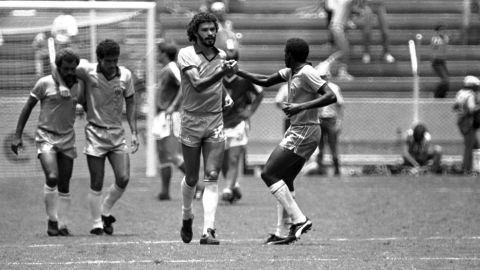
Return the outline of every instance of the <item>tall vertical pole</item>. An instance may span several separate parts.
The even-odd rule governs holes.
[[[146,53],[147,51],[146,60],[146,84],[148,108],[147,116],[146,131],[147,144],[146,151],[146,158],[147,162],[146,167],[146,177],[152,177],[157,175],[157,171],[156,167],[157,163],[157,157],[156,153],[157,149],[155,143],[155,139],[153,135],[152,129],[155,112],[155,102],[156,66],[155,33],[155,5],[154,7],[149,8],[147,14],[147,42]]]
[[[90,25],[89,29],[90,37],[90,61],[93,63],[97,61],[96,56],[97,37],[96,34],[97,30],[95,22],[96,17],[96,13],[95,9],[90,9],[89,15],[90,19]],[[90,2],[95,2],[95,0],[90,0]]]

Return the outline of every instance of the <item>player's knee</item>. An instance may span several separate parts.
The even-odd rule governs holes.
[[[219,174],[218,171],[214,170],[213,170],[206,172],[205,177],[206,180],[213,181],[217,181],[218,179]]]
[[[99,192],[102,190],[103,183],[99,181],[91,181],[90,185],[90,189],[94,191]]]
[[[53,187],[57,186],[58,182],[58,175],[57,173],[49,172],[50,173],[46,173],[46,184],[51,187]]]
[[[117,186],[123,189],[125,189],[127,187],[129,180],[129,176],[127,175],[124,175],[116,177],[115,182]]]

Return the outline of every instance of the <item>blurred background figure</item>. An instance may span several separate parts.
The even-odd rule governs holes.
[[[226,180],[226,186],[222,192],[221,199],[228,202],[232,203],[241,199],[242,195],[238,178],[241,160],[245,160],[246,149],[248,142],[248,138],[250,127],[249,119],[254,114],[261,103],[263,98],[263,88],[254,84],[247,80],[239,76],[234,74],[224,76],[223,80],[223,84],[234,102],[232,108],[224,111],[223,116],[226,140],[222,172]],[[227,50],[227,60],[239,60],[239,52],[236,50]]]
[[[438,24],[434,27],[435,33],[431,38],[432,60],[432,67],[434,71],[440,79],[440,81],[435,90],[434,95],[435,98],[445,98],[447,93],[449,90],[449,76],[446,64],[447,52],[448,45],[449,41],[449,37],[444,31],[444,25]]]
[[[442,171],[441,165],[442,149],[439,145],[431,146],[431,136],[425,125],[421,123],[417,123],[412,128],[407,130],[403,152],[404,166],[409,167],[412,174],[417,174],[430,171],[436,173],[441,173]]]
[[[466,76],[464,79],[463,88],[457,92],[453,108],[457,115],[457,126],[464,139],[464,150],[462,160],[462,167],[464,175],[472,173],[473,150],[479,148],[477,136],[477,131],[479,127],[478,114],[479,110],[478,101],[478,92],[480,85],[480,81],[477,77],[471,76]]]
[[[234,32],[233,22],[227,19],[227,4],[221,1],[215,1],[210,4],[209,11],[217,17],[218,21],[218,29],[217,36],[216,47],[225,51],[230,50],[238,52],[240,43],[240,41],[242,34]]]
[[[387,11],[383,0],[356,0],[356,5],[355,3],[354,9],[360,18],[362,24],[363,40],[364,52],[362,58],[362,62],[366,64],[371,63],[371,55],[370,48],[371,42],[372,30],[375,24],[375,20],[377,19],[379,28],[381,32],[381,35],[383,51],[382,57],[385,62],[390,63],[395,63],[395,58],[391,54],[389,48],[390,43],[389,36],[389,27],[387,19]]]

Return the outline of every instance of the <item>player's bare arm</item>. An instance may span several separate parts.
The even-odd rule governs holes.
[[[131,150],[132,154],[136,152],[137,151],[139,146],[139,142],[137,136],[137,127],[136,118],[135,103],[135,99],[134,94],[130,96],[125,98],[126,106],[126,115],[127,119],[131,132],[131,145],[132,149]]]
[[[326,83],[317,91],[321,95],[320,97],[310,101],[302,103],[283,103],[283,110],[288,117],[290,117],[300,112],[301,111],[313,108],[323,107],[331,104],[336,102],[337,99],[336,96]]]
[[[210,76],[206,77],[201,77],[196,67],[191,68],[184,71],[184,75],[185,74],[189,82],[197,92],[202,92],[221,79],[226,75],[233,74],[238,70],[237,64],[233,65],[233,63],[225,63],[218,67],[215,73]]]
[[[18,151],[22,149],[23,147],[23,143],[22,136],[24,128],[32,111],[36,104],[37,104],[38,100],[32,96],[29,96],[21,112],[17,123],[15,135],[11,145],[11,150],[17,155],[18,155]]]
[[[285,81],[280,75],[278,72],[270,75],[266,75],[253,73],[243,70],[239,70],[236,74],[256,84],[261,86],[266,87],[272,86],[279,83],[285,82]]]

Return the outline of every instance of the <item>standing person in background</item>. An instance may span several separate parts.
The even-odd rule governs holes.
[[[407,130],[405,142],[403,150],[404,165],[407,166],[412,167],[411,172],[417,175],[422,170],[427,168],[436,173],[441,173],[442,167],[441,169],[442,148],[438,145],[431,146],[431,136],[425,125],[421,123],[416,123],[412,129]]]
[[[329,147],[334,167],[334,175],[339,176],[340,174],[340,164],[338,154],[338,140],[342,125],[344,113],[344,100],[340,87],[336,84],[330,81],[330,74],[328,65],[323,65],[321,64],[317,67],[323,79],[328,81],[328,86],[336,96],[337,102],[324,107],[319,108],[319,115],[321,131],[321,134],[318,146],[319,151],[316,160],[318,167],[318,174],[322,175],[326,174],[323,162],[325,143],[327,143]],[[327,67],[327,69],[321,68],[323,67]]]
[[[240,161],[243,160],[246,150],[246,146],[248,142],[249,122],[250,117],[255,113],[263,98],[263,89],[247,80],[234,74],[223,77],[223,84],[234,103],[232,108],[223,113],[223,118],[225,130],[226,142],[222,172],[227,181],[226,186],[222,193],[222,200],[232,203],[241,199],[242,195],[238,178]],[[239,61],[239,51],[234,50],[227,50],[227,60]]]
[[[39,100],[41,105],[35,140],[39,159],[43,169],[46,179],[44,187],[44,201],[48,218],[47,227],[47,235],[52,236],[66,236],[70,235],[67,225],[71,202],[71,198],[69,190],[74,160],[77,155],[75,143],[75,136],[74,125],[77,103],[83,103],[84,85],[83,81],[77,81],[75,70],[79,63],[79,56],[73,51],[69,49],[63,49],[57,52],[55,59],[55,64],[58,71],[58,76],[62,78],[71,95],[65,97],[60,95],[57,87],[58,83],[54,77],[50,75],[40,78],[34,86],[26,103],[19,117],[14,140],[11,146],[12,151],[16,154],[23,147],[22,134],[32,110]]]
[[[435,90],[434,95],[435,98],[445,98],[447,93],[449,90],[449,76],[446,64],[447,56],[447,52],[449,40],[449,36],[444,32],[444,26],[441,24],[437,24],[434,29],[436,34],[431,38],[432,58],[432,67],[434,71],[440,79],[440,81]]]
[[[152,129],[157,142],[157,151],[160,163],[161,183],[161,190],[158,196],[158,200],[170,200],[170,185],[172,174],[172,164],[176,166],[181,172],[185,173],[183,158],[179,150],[179,146],[177,138],[179,136],[180,122],[180,105],[181,97],[180,84],[181,82],[180,71],[175,61],[177,54],[177,46],[172,43],[163,42],[158,45],[159,61],[164,66],[159,73],[158,80],[159,84],[157,88],[156,97],[156,115]]]
[[[87,197],[93,223],[90,233],[95,235],[112,234],[114,229],[112,225],[116,220],[110,213],[115,203],[123,196],[130,179],[130,166],[129,149],[126,143],[125,132],[122,123],[122,114],[124,102],[126,106],[126,116],[131,132],[131,150],[132,154],[138,150],[137,127],[136,121],[135,90],[131,72],[127,68],[117,65],[120,53],[120,45],[112,39],[107,39],[100,42],[96,48],[97,63],[90,63],[86,60],[82,59],[76,70],[77,76],[86,82],[86,93],[87,123],[85,130],[86,144],[84,150],[90,175],[90,190]],[[110,162],[115,176],[115,181],[109,189],[102,203],[102,190],[104,182],[105,164],[106,158]]]
[[[463,84],[463,88],[457,92],[453,108],[457,115],[457,126],[464,139],[464,148],[462,164],[464,174],[468,174],[472,173],[473,150],[479,147],[477,136],[477,131],[479,127],[478,114],[480,109],[477,104],[478,96],[478,92],[480,85],[480,81],[477,77],[471,76],[465,76]]]
[[[280,143],[273,151],[266,163],[261,175],[263,180],[273,195],[281,206],[277,206],[277,232],[273,234],[266,240],[266,244],[288,244],[294,242],[310,229],[312,225],[311,219],[305,216],[294,199],[294,180],[305,163],[316,149],[320,135],[320,129],[317,108],[325,106],[335,102],[337,98],[320,76],[319,72],[312,67],[307,61],[309,50],[309,44],[301,38],[289,38],[284,49],[286,67],[270,75],[261,75],[239,70],[237,74],[259,85],[267,87],[284,82],[288,82],[288,102],[283,104],[283,110],[292,122]],[[284,237],[278,234],[282,227],[286,227],[286,221],[291,218],[292,224],[289,229],[288,236]]]
[[[182,226],[180,232],[183,243],[191,242],[193,235],[192,226],[194,217],[192,209],[195,187],[199,180],[200,158],[203,153],[204,175],[204,181],[205,185],[202,200],[204,212],[204,220],[203,233],[199,244],[216,245],[220,244],[215,235],[215,216],[218,203],[218,177],[222,166],[225,143],[225,137],[223,123],[223,99],[224,89],[222,83],[222,79],[225,75],[235,73],[238,69],[236,61],[226,61],[226,52],[215,47],[216,36],[218,29],[217,19],[213,14],[201,12],[195,15],[188,24],[187,32],[188,38],[193,44],[181,49],[178,54],[178,62],[181,73],[182,109],[180,138],[185,165],[185,176],[181,182],[182,202]]]
[[[370,49],[372,30],[375,23],[375,17],[377,18],[379,26],[381,33],[383,52],[383,59],[388,63],[395,63],[395,58],[391,55],[389,47],[390,46],[389,31],[389,27],[387,19],[387,12],[385,4],[383,0],[360,0],[357,4],[357,9],[360,14],[363,20],[363,25],[362,29],[363,33],[363,38],[364,52],[362,58],[362,62],[366,64],[370,63],[371,60]]]

